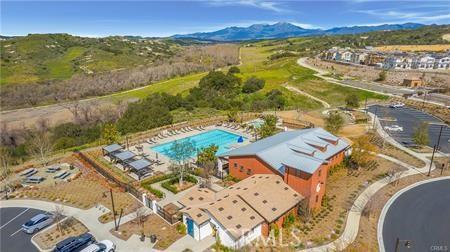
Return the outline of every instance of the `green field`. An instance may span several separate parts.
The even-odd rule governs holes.
[[[287,108],[296,108],[304,110],[313,110],[322,108],[322,105],[318,102],[302,95],[293,92],[283,87],[284,83],[295,87],[329,103],[334,106],[344,105],[345,101],[345,97],[350,93],[357,94],[361,100],[367,99],[385,99],[385,96],[362,90],[342,86],[324,81],[314,75],[315,71],[299,66],[296,62],[297,58],[290,57],[271,61],[268,58],[278,46],[261,46],[262,43],[257,43],[256,46],[241,48],[241,55],[242,63],[239,67],[242,72],[236,75],[244,81],[252,76],[264,79],[266,83],[263,89],[257,92],[263,95],[273,89],[278,89],[283,92],[288,101]],[[199,81],[207,73],[199,73],[175,78],[165,81],[155,83],[139,89],[115,94],[107,97],[115,101],[144,98],[150,94],[160,92],[165,92],[171,94],[176,94],[180,93],[186,95],[189,89],[197,85]]]

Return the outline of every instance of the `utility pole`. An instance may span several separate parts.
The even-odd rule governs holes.
[[[118,228],[116,220],[116,216],[115,207],[113,196],[112,188],[110,188],[110,195],[111,199],[113,216],[114,220],[115,230],[119,229]]]
[[[375,109],[375,111],[373,119],[373,128],[375,131],[375,123],[377,115],[378,106],[376,106]]]
[[[399,252],[400,241],[401,242],[403,243],[404,242],[403,246],[409,249],[410,247],[411,249],[411,241],[409,240],[401,240],[398,238],[396,239],[395,252]]]
[[[434,145],[432,155],[430,164],[429,169],[427,176],[430,176],[432,166],[434,158],[434,157],[437,147],[438,146]]]
[[[427,91],[424,91],[424,96],[422,106],[422,111],[424,109],[426,97],[427,95]]]
[[[438,138],[437,147],[439,150],[440,146],[440,142],[441,136],[443,129],[444,125],[441,125],[441,126]]]

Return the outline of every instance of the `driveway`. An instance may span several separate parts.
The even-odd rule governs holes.
[[[18,208],[14,207],[12,208],[0,208],[0,234],[1,240],[0,247],[0,251],[17,252],[30,251],[30,252],[39,250],[31,243],[31,239],[33,235],[27,234],[21,231],[21,226],[27,221],[36,215],[41,213],[45,213],[45,211],[29,208]]]
[[[400,242],[398,251],[450,251],[450,179],[445,179],[419,185],[402,193],[399,197],[394,200],[387,211],[382,228],[382,239],[386,252],[395,251],[396,243],[396,239],[405,240],[409,240],[411,245],[409,249],[404,246],[405,241]]]
[[[386,132],[398,142],[406,145],[409,143],[413,143],[413,137],[415,129],[419,126],[421,122],[430,122],[428,131],[429,133],[429,146],[432,147],[437,143],[440,129],[442,124],[444,127],[441,136],[440,146],[443,153],[450,153],[450,127],[446,125],[439,119],[427,113],[414,109],[406,107],[395,109],[379,105],[369,106],[369,112],[375,113],[380,120],[382,127],[396,125],[403,127],[403,131],[388,131]]]

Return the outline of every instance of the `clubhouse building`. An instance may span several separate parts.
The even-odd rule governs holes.
[[[192,190],[185,195],[178,202],[183,205],[183,222],[187,227],[188,233],[198,241],[210,235],[218,237],[223,245],[236,249],[243,247],[258,237],[269,235],[271,226],[281,228],[288,215],[297,215],[301,204],[311,209],[318,209],[325,193],[328,170],[335,165],[339,164],[350,151],[350,144],[344,140],[320,128],[300,130],[283,132],[256,142],[227,152],[220,155],[219,169],[228,165],[228,173],[241,181],[229,187],[217,192],[201,188]]]

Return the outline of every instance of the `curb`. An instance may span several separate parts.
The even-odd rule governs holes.
[[[436,181],[445,180],[450,180],[450,176],[446,176],[444,177],[434,178],[422,181],[417,182],[404,188],[393,195],[387,202],[384,206],[381,213],[378,221],[377,230],[377,238],[379,249],[379,251],[384,252],[386,251],[384,246],[382,234],[383,226],[385,217],[386,217],[387,212],[394,201],[404,193],[409,190],[424,184],[431,183]]]

